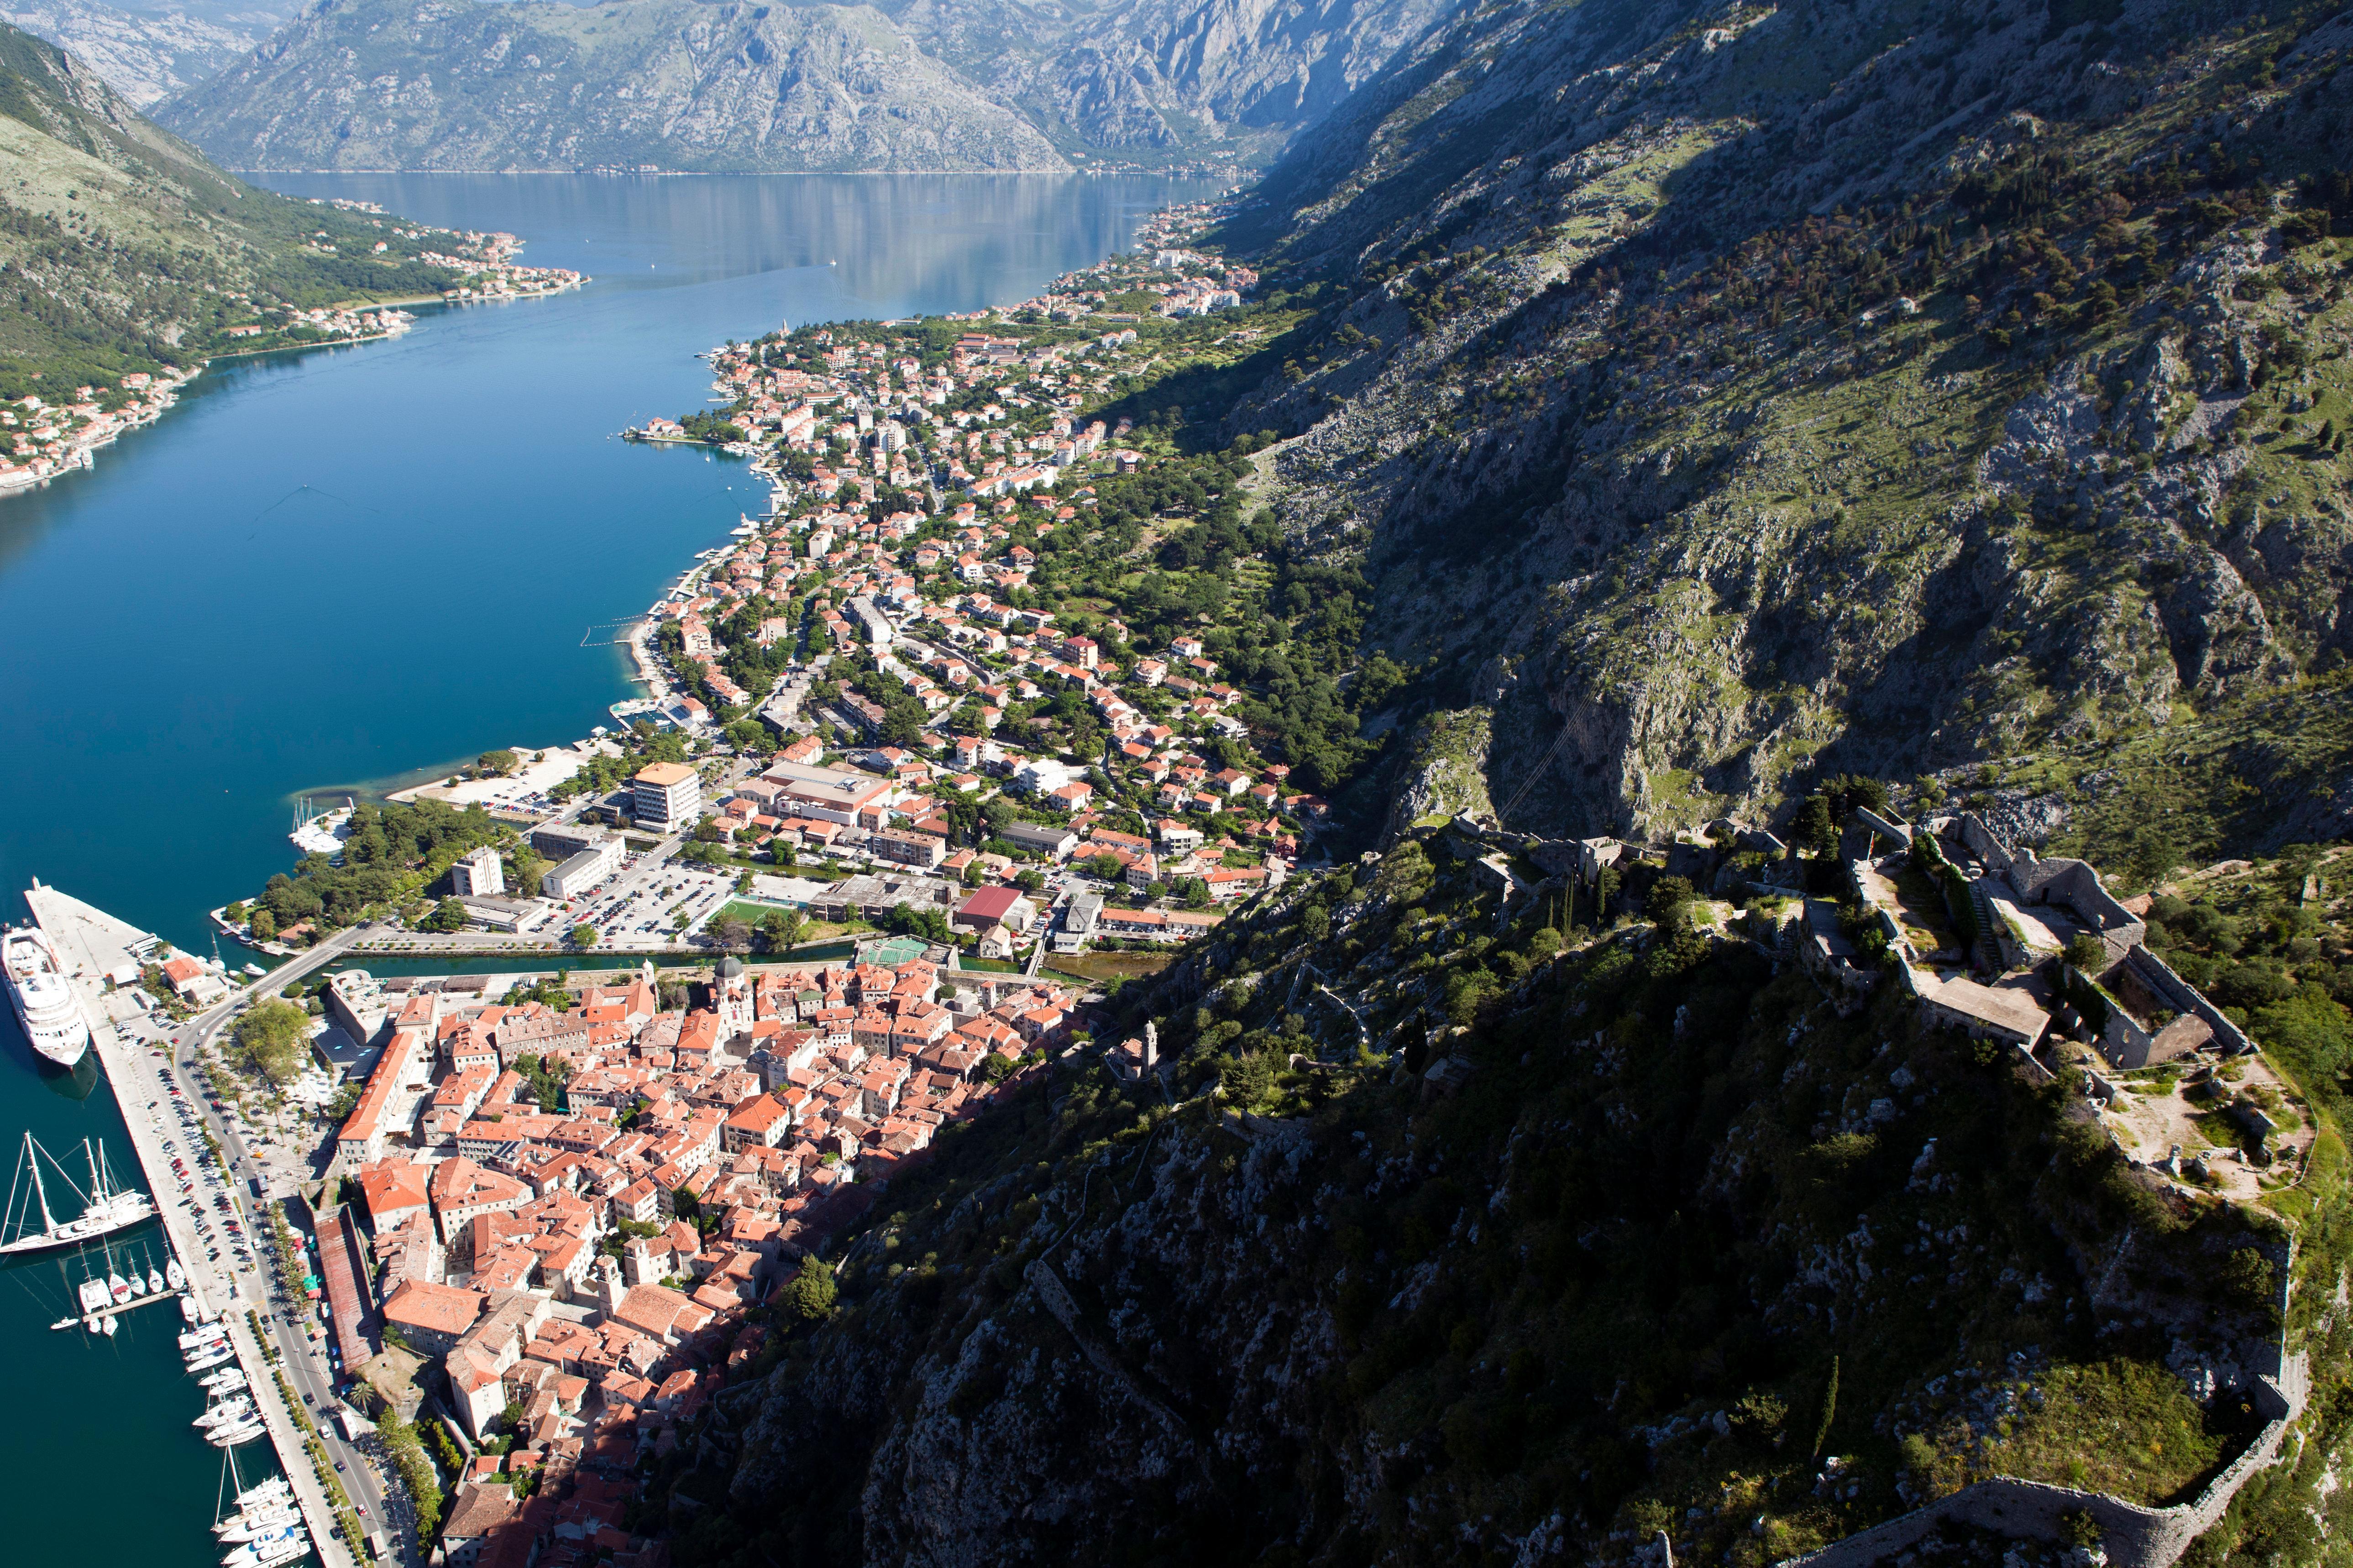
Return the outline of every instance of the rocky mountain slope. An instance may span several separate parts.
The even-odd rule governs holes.
[[[1300,142],[1229,235],[1325,304],[1208,440],[1264,429],[1282,435],[1265,491],[1296,530],[1380,585],[1376,639],[1429,671],[1419,696],[1433,710],[1491,710],[1490,793],[1528,826],[1590,833],[1694,825],[1725,810],[1767,816],[1815,775],[1848,769],[1901,775],[2037,752],[2067,752],[2092,773],[2105,747],[2339,670],[2353,637],[2353,524],[2340,449],[2348,416],[2345,158],[2353,142],[2353,24],[2316,5],[2274,9],[2147,0],[2011,0],[1963,11],[1910,4],[1697,5],[1608,1],[1574,6],[1496,3],[1430,37]],[[2353,827],[2326,812],[2298,822],[2304,837]]]
[[[536,0],[512,5],[461,0],[330,0],[293,22],[251,57],[159,110],[164,121],[235,167],[288,169],[563,169],[640,166],[707,171],[1060,171],[1068,164],[1039,132],[923,51],[885,16],[870,6],[705,5],[691,0],[617,0],[584,8]]]
[[[398,226],[250,188],[213,166],[193,149],[142,120],[90,68],[43,40],[0,24],[0,155],[12,176],[0,199],[0,398],[35,393],[62,403],[83,383],[109,390],[122,374],[191,363],[215,344],[223,327],[260,321],[277,306],[311,307],[438,291],[454,274],[416,260],[420,247],[440,237],[400,233]]]
[[[1028,5],[1019,0],[894,0],[879,7],[615,0],[583,7],[536,0],[517,5],[461,0],[330,0],[275,37],[248,62],[185,94],[165,111],[166,121],[236,166],[325,168],[565,168],[642,164],[680,170],[1055,170],[1092,162],[1265,161],[1452,7],[1456,0],[1324,0],[1307,7],[1252,0],[1121,0],[1103,5]]]
[[[142,109],[209,78],[255,47],[275,25],[276,18],[256,16],[219,24],[181,12],[146,15],[84,0],[44,0],[41,4],[0,8],[0,19],[61,47],[84,62],[134,107]]]
[[[1129,0],[1101,5],[1031,5],[1012,0],[892,0],[883,6],[923,46],[1029,117],[1063,147],[1082,156],[1132,161],[1183,156],[1260,161],[1278,152],[1293,133],[1329,113],[1402,47],[1456,8],[1454,0],[1323,0],[1304,5],[1258,0]]]
[[[2020,1070],[2007,1050],[1924,1028],[1894,986],[1844,1017],[1794,963],[1773,963],[1742,931],[1695,924],[1662,878],[1634,900],[1655,915],[1562,945],[1539,900],[1504,909],[1443,834],[1421,833],[1368,866],[1292,884],[1151,988],[1124,993],[1115,1037],[1156,1017],[1170,1082],[1124,1082],[1075,1052],[1008,1110],[947,1134],[933,1164],[898,1178],[837,1258],[838,1310],[801,1321],[765,1377],[721,1395],[718,1415],[657,1468],[681,1564],[1108,1563],[1657,1563],[1656,1534],[1672,1531],[1677,1559],[1760,1565],[1788,1559],[1994,1472],[2160,1504],[2195,1494],[2250,1435],[2234,1387],[2281,1334],[2323,1366],[2345,1350],[2332,1283],[2345,1262],[2341,1160],[2255,1208],[2177,1201],[2129,1169],[2074,1093]],[[2348,1436],[2341,1400],[2318,1400],[2289,1463],[2199,1546],[2200,1563],[2288,1561],[2348,1516],[2326,1480]],[[2333,1131],[2348,1035],[2339,1008],[2316,1055],[2284,1034],[2274,1058],[2321,1086],[2307,1111]],[[2087,1560],[1960,1531],[1936,1562],[2023,1567]],[[2181,903],[2162,911],[2185,931],[2255,926]],[[1303,960],[1348,996],[1353,1015],[1301,983]],[[2324,1010],[2329,971],[2305,966]],[[2300,1282],[2275,1315],[2284,1268]]]

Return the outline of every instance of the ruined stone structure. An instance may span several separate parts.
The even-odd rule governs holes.
[[[2110,1568],[2169,1568],[2199,1535],[2217,1522],[2245,1483],[2277,1461],[2289,1430],[2304,1410],[2310,1392],[2306,1357],[2270,1346],[2269,1367],[2254,1378],[2252,1400],[2267,1422],[2249,1447],[2192,1501],[2159,1510],[2107,1495],[2003,1476],[1975,1483],[1924,1507],[1783,1563],[1785,1568],[1866,1568],[1914,1546],[1947,1524],[1978,1527],[2008,1537],[2061,1541],[2069,1515],[2086,1512],[2099,1525]]]

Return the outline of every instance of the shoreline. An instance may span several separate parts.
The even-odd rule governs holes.
[[[316,341],[284,342],[249,349],[228,349],[206,354],[189,367],[168,366],[157,373],[132,373],[143,377],[142,384],[124,388],[147,395],[124,407],[143,410],[133,417],[119,418],[121,412],[95,416],[115,421],[91,434],[75,431],[59,443],[63,450],[55,457],[32,459],[52,465],[45,470],[13,468],[0,476],[0,500],[37,490],[74,472],[95,469],[95,453],[127,434],[158,424],[177,403],[181,392],[212,367],[246,359],[374,344],[406,335],[416,320],[405,307],[463,305],[546,298],[579,289],[590,278],[558,268],[533,268],[505,261],[484,262],[477,272],[457,274],[460,278],[513,274],[563,279],[551,286],[508,292],[480,292],[460,281],[443,292],[362,301],[348,300],[320,309],[335,316],[362,317],[389,312],[383,327]]]

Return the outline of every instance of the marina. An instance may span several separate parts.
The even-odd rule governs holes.
[[[252,1393],[239,1416],[196,1429],[215,1447],[266,1441],[272,1445],[308,1530],[306,1551],[314,1552],[328,1568],[345,1568],[355,1561],[335,1533],[335,1515],[315,1476],[283,1395],[248,1321],[248,1313],[269,1310],[260,1275],[239,1268],[234,1248],[215,1262],[182,1211],[148,1205],[161,1223],[175,1267],[184,1270],[195,1325],[180,1335],[179,1349],[192,1375],[235,1366]],[[177,1186],[161,1121],[139,1110],[135,1086],[156,1071],[124,1032],[141,1013],[111,980],[154,952],[158,938],[58,889],[37,884],[25,897],[40,928],[49,935],[82,1005],[93,1021],[93,1045],[107,1079],[116,1091],[132,1143],[151,1189],[166,1193]],[[83,1314],[104,1333],[116,1328],[118,1316],[140,1303],[124,1279],[116,1289],[110,1264],[109,1304]],[[272,1568],[302,1553],[297,1552],[252,1568]],[[235,1206],[242,1214],[248,1207],[239,1193]]]

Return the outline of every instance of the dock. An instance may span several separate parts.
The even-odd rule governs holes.
[[[188,1291],[202,1316],[220,1318],[300,1505],[314,1554],[324,1568],[356,1568],[350,1548],[337,1534],[337,1517],[319,1481],[277,1378],[246,1318],[247,1310],[269,1311],[266,1298],[248,1300],[239,1291],[233,1270],[206,1258],[205,1246],[172,1199],[180,1187],[162,1146],[161,1122],[144,1107],[152,1094],[139,1086],[155,1079],[157,1068],[121,1035],[119,1025],[142,1016],[126,989],[111,989],[108,978],[151,959],[161,939],[52,888],[37,886],[25,895],[36,919],[58,948],[91,1022],[94,1048],[114,1094],[171,1247],[189,1278]],[[244,1194],[232,1179],[227,1187],[260,1247],[270,1232],[257,1223]]]
[[[81,1328],[86,1319],[102,1320],[132,1311],[141,1307],[168,1300],[176,1300],[180,1295],[191,1293],[166,1289],[159,1293],[153,1292],[134,1297],[129,1301],[119,1305],[111,1303],[51,1325],[55,1330]]]

